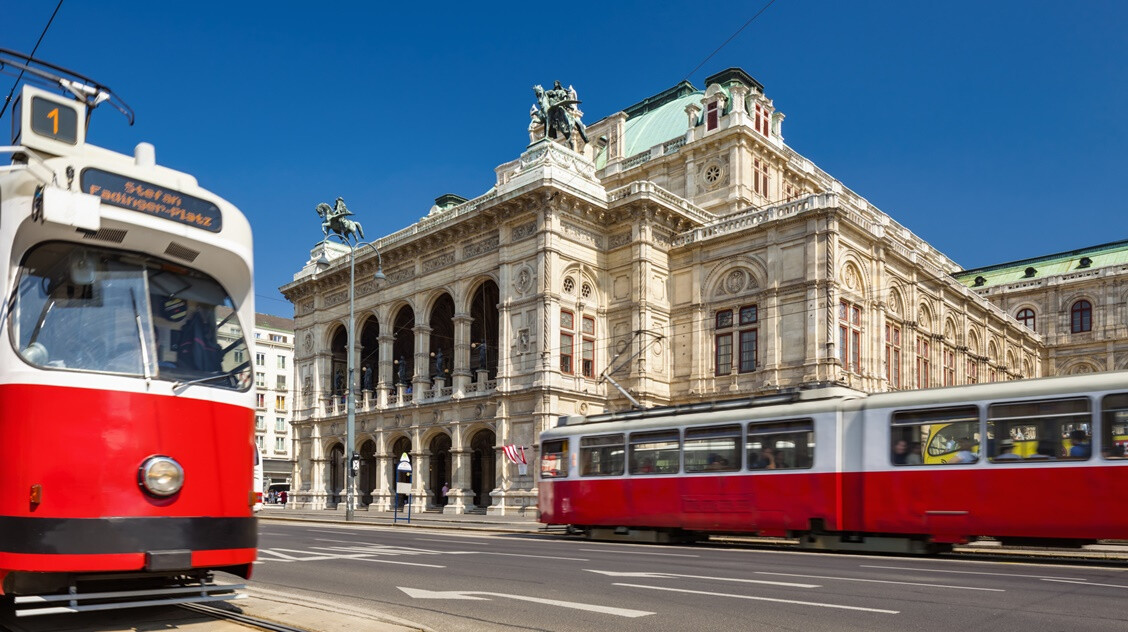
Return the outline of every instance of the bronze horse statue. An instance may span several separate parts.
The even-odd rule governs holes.
[[[540,84],[532,86],[540,108],[539,112],[534,110],[534,114],[545,127],[546,138],[557,138],[558,133],[566,141],[570,149],[575,150],[575,144],[571,136],[574,128],[585,142],[589,142],[584,125],[577,116],[575,119],[570,111],[570,107],[580,103],[561,87],[558,80],[553,89],[546,92]]]
[[[351,239],[358,241],[365,238],[361,224],[346,217],[353,214],[345,205],[342,198],[338,197],[333,207],[325,203],[319,203],[316,208],[317,213],[322,219],[322,229],[327,241],[330,231],[339,235],[347,242]]]

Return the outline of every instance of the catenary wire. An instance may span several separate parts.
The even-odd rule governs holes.
[[[59,0],[55,9],[40,35],[28,58],[33,59],[38,48],[61,7],[63,0]],[[0,119],[4,114],[25,71],[21,69],[17,78],[5,100],[2,108],[0,108]]]

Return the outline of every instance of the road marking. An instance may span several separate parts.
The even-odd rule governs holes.
[[[1086,581],[1082,578],[1058,577],[1039,575],[1031,575],[1008,573],[1004,573],[972,571],[947,570],[889,566],[867,565],[860,565],[861,568],[869,568],[884,569],[901,570],[921,572],[946,573],[997,576],[1009,577],[1042,578],[1046,578],[1081,581]]]
[[[610,553],[634,555],[666,556],[671,557],[676,557],[699,558],[699,555],[665,553],[638,552],[632,551],[622,551],[607,549],[578,549],[578,550],[587,552]]]
[[[404,587],[396,587],[414,599],[469,600],[489,600],[490,597],[511,599],[580,610],[625,617],[634,618],[657,614],[653,612],[549,599],[520,595],[478,591],[434,591]]]
[[[458,555],[492,555],[542,559],[572,561],[582,561],[587,562],[592,560],[585,558],[581,558],[524,554],[520,554],[504,553],[488,551],[446,551],[439,554]]]
[[[620,572],[584,569],[591,572],[616,577],[654,578],[658,579],[681,578],[748,583],[803,588],[817,588],[821,585],[759,580],[736,578],[731,578],[655,572]]]
[[[957,589],[1002,592],[1006,589],[987,588],[947,585],[887,580],[881,580],[832,576],[824,576],[784,573],[771,572],[756,572],[756,574],[793,577],[836,580],[839,581],[849,581],[873,583],[883,583],[929,587]]]
[[[446,568],[445,565],[419,563],[382,559],[373,559],[374,553],[339,554],[319,554],[309,551],[286,549],[260,549],[259,555],[265,554],[274,556],[278,559],[266,559],[260,561],[285,562],[309,562],[331,560],[354,560],[370,562],[432,568]],[[288,553],[305,554],[304,558]]]
[[[1094,583],[1082,580],[1068,580],[1048,578],[1042,578],[1043,581],[1077,584],[1090,586],[1124,588],[1128,589],[1128,585],[1119,585],[1098,583]]]
[[[622,583],[614,583],[615,586],[631,587],[656,590],[711,596],[736,598],[741,599],[810,606],[890,614],[899,614],[900,611],[852,606],[837,604],[831,604],[793,600],[743,595],[730,594],[665,587]]]

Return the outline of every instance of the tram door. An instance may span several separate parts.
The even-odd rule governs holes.
[[[471,441],[471,488],[474,494],[473,504],[477,507],[486,507],[490,505],[492,500],[488,493],[495,488],[495,452],[494,445],[496,441],[494,432],[487,430],[483,430],[475,434]]]

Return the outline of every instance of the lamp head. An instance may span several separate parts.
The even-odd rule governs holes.
[[[386,276],[383,271],[381,266],[375,273],[373,279],[378,282],[382,282],[386,280]]]
[[[315,265],[320,269],[325,269],[330,266],[330,262],[325,252],[323,250],[319,257],[315,262]]]

